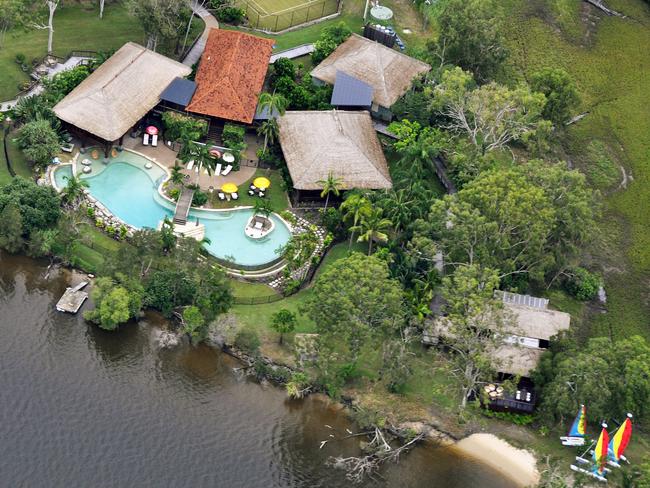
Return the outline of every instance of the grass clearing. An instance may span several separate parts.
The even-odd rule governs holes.
[[[54,18],[54,53],[65,57],[71,50],[84,50],[105,51],[118,49],[127,41],[143,42],[144,32],[137,20],[129,16],[125,7],[119,3],[106,5],[103,19],[99,19],[98,8],[94,5],[73,3],[58,8]],[[33,58],[40,59],[47,54],[47,30],[30,29],[9,31],[6,36],[5,42],[0,51],[0,100],[8,100],[13,98],[19,90],[19,85],[28,79],[28,74],[21,71],[15,60],[16,54],[21,53],[25,55],[29,64]]]
[[[287,209],[289,205],[289,201],[286,193],[283,179],[279,171],[275,170],[258,169],[251,179],[245,183],[239,186],[239,198],[236,203],[237,206],[253,206],[256,200],[260,200],[260,196],[249,196],[248,191],[249,187],[256,177],[266,177],[271,181],[271,185],[268,189],[264,198],[270,202],[272,207],[275,212],[280,212]],[[217,192],[213,192],[211,200],[211,204],[213,208],[229,208],[233,206],[233,202],[223,201],[219,200]]]
[[[581,154],[593,139],[602,140],[634,178],[627,188],[603,199],[604,214],[598,233],[598,242],[594,249],[592,266],[604,272],[608,300],[606,313],[593,316],[590,334],[616,337],[640,334],[650,338],[650,227],[647,216],[650,212],[650,114],[646,109],[650,104],[650,92],[647,88],[647,81],[650,77],[650,60],[641,46],[650,46],[650,10],[639,0],[618,0],[610,2],[609,6],[632,16],[635,20],[606,17],[598,21],[595,32],[585,31],[581,42],[576,42],[572,35],[562,36],[530,6],[540,5],[540,1],[509,0],[504,3],[510,14],[507,26],[511,52],[511,62],[515,78],[525,78],[543,66],[556,66],[564,68],[575,78],[583,100],[582,111],[590,111],[589,115],[568,130],[566,148],[570,156]]]
[[[249,25],[253,28],[277,32],[336,13],[338,4],[337,0],[238,0],[237,4],[245,10]]]

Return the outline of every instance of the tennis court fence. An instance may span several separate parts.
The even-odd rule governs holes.
[[[240,0],[241,8],[245,10],[248,21],[248,26],[254,29],[273,32],[279,32],[295,26],[316,20],[320,18],[335,14],[339,12],[342,0],[317,0],[308,2],[294,8],[278,12],[270,13],[265,12],[256,4],[254,0]]]

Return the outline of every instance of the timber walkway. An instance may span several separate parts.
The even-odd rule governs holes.
[[[186,224],[194,194],[194,190],[184,188],[179,198],[177,203],[173,220],[174,224],[184,225]]]
[[[293,59],[310,54],[314,52],[315,48],[314,44],[304,44],[299,46],[278,52],[272,55],[270,59],[269,64],[273,64],[277,59],[284,58]]]

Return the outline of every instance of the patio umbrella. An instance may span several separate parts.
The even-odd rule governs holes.
[[[233,163],[235,160],[234,154],[227,152],[223,154],[223,160],[227,163]]]
[[[146,129],[146,133],[150,135],[157,135],[159,131],[157,127],[153,126],[148,126]]]
[[[230,183],[225,183],[221,188],[223,192],[228,193],[233,193],[237,192],[238,188],[234,183],[232,183],[228,182]]]
[[[269,179],[265,177],[257,177],[253,182],[254,186],[263,190],[269,188],[271,183]]]
[[[220,158],[222,155],[220,151],[216,149],[211,149],[209,152],[210,155],[215,158]]]

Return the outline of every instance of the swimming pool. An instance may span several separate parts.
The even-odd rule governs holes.
[[[145,165],[149,160],[134,153],[124,151],[106,165],[93,163],[93,174],[80,176],[88,183],[90,194],[105,206],[114,215],[130,225],[139,228],[157,228],[162,219],[173,216],[174,206],[157,192],[157,188],[166,176],[166,172],[155,163],[151,169],[145,169]],[[198,221],[205,226],[205,236],[210,242],[206,244],[206,249],[215,257],[246,266],[259,266],[270,262],[278,258],[277,250],[288,242],[291,233],[284,221],[275,215],[271,216],[276,225],[274,231],[264,238],[259,240],[249,239],[244,232],[244,228],[253,211],[249,208],[223,211],[213,211],[198,209],[191,209],[188,221]],[[59,188],[65,187],[67,183],[64,177],[72,175],[72,168],[69,164],[54,169],[54,180]]]

